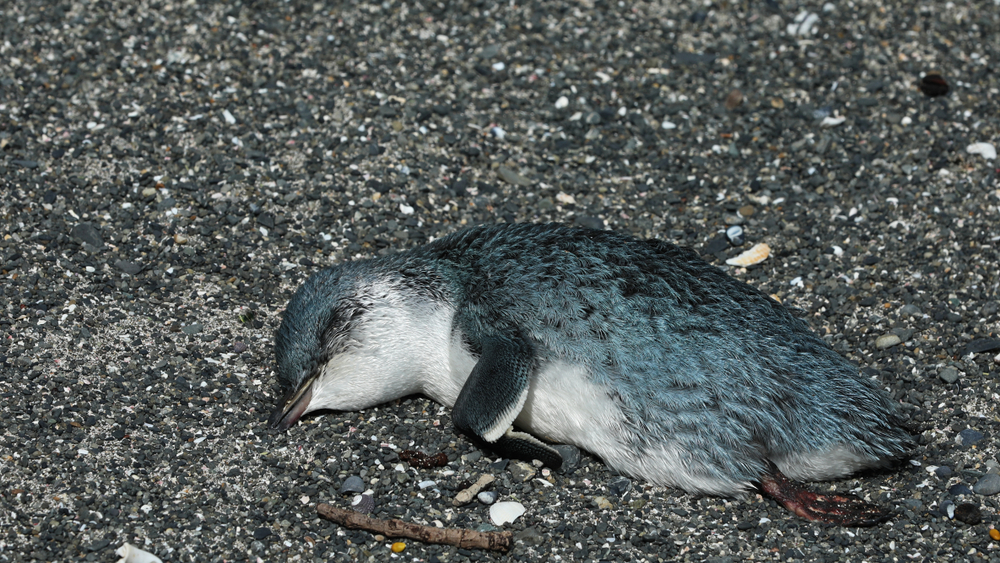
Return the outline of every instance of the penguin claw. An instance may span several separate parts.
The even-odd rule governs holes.
[[[872,526],[892,518],[892,512],[853,496],[834,494],[826,495],[810,491],[791,481],[775,468],[761,478],[761,491],[770,496],[796,514],[808,520],[842,526]]]

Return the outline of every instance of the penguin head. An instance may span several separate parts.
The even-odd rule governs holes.
[[[275,338],[275,354],[278,380],[288,391],[271,416],[269,424],[280,431],[289,428],[304,414],[321,409],[358,410],[421,391],[420,373],[431,369],[437,360],[433,351],[435,347],[425,342],[430,331],[445,331],[441,303],[425,291],[415,291],[411,278],[396,268],[386,269],[384,262],[373,260],[347,263],[322,270],[308,279],[298,290],[289,303]],[[421,277],[420,288],[426,285],[427,277]]]

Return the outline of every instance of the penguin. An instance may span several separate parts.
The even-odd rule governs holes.
[[[303,414],[322,409],[355,411],[418,393],[451,408],[455,429],[504,457],[538,461],[558,470],[563,459],[552,444],[571,444],[596,455],[617,472],[698,494],[740,498],[753,491],[768,494],[805,519],[840,525],[872,525],[890,518],[892,512],[852,496],[815,494],[798,483],[838,479],[866,469],[889,467],[915,447],[898,409],[881,389],[775,300],[699,258],[695,252],[656,239],[642,240],[620,233],[548,224],[475,226],[404,252],[331,266],[307,278],[289,302],[275,337],[276,377],[289,390],[268,421],[278,431],[288,430]]]

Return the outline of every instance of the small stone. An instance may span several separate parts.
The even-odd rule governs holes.
[[[73,228],[71,232],[72,236],[84,243],[89,244],[95,247],[101,247],[103,244],[100,231],[97,227],[90,223],[80,223]]]
[[[967,485],[960,483],[954,485],[948,489],[949,494],[953,496],[970,495],[974,493]]]
[[[955,511],[955,519],[970,525],[975,525],[981,522],[982,518],[981,510],[978,505],[970,503],[963,503],[956,506]]]
[[[534,527],[530,527],[523,530],[514,535],[514,541],[536,546],[541,545],[545,540],[544,536],[540,533]]]
[[[1000,541],[1000,530],[994,529],[996,528],[991,528],[989,531],[989,536],[995,541]]]
[[[946,383],[951,384],[955,383],[959,379],[959,374],[956,368],[949,366],[941,370],[941,371],[938,375],[940,379]]]
[[[569,99],[565,96],[561,96],[555,103],[555,107],[558,109],[566,108],[569,104]]]
[[[949,90],[949,86],[946,80],[938,73],[930,73],[921,78],[918,86],[921,92],[930,97],[936,97],[946,95]]]
[[[531,464],[521,461],[515,461],[509,468],[511,474],[514,479],[520,482],[527,482],[535,476],[537,472],[535,468]]]
[[[262,527],[255,530],[253,534],[254,539],[259,541],[264,539],[271,535],[271,531],[266,527]]]
[[[478,494],[477,498],[480,503],[487,505],[491,505],[496,501],[498,497],[498,493],[494,491],[483,491]]]
[[[778,97],[773,97],[770,101],[771,106],[776,109],[782,109],[785,107],[785,103],[783,99]]]
[[[507,467],[509,463],[510,459],[501,459],[489,464],[491,468],[497,471],[504,471]]]
[[[920,317],[923,314],[921,310],[918,306],[912,304],[908,304],[903,306],[900,310],[900,315],[913,317],[914,316]]]
[[[877,340],[875,344],[878,349],[887,349],[891,347],[895,346],[901,343],[902,341],[898,335],[894,334],[881,335]]]
[[[1000,493],[1000,475],[993,473],[988,473],[979,479],[973,487],[973,491],[977,494],[985,496],[991,496]]]
[[[745,243],[744,230],[740,225],[733,225],[726,230],[726,237],[731,245],[736,246],[740,246]]]
[[[985,352],[990,352],[1000,350],[1000,339],[996,338],[982,338],[973,340],[966,345],[963,355]]]
[[[726,98],[725,102],[725,106],[727,110],[732,110],[739,106],[743,101],[743,95],[741,91],[737,89],[733,89]]]
[[[400,553],[405,550],[406,546],[406,544],[402,542],[394,542],[391,547],[391,551],[394,553]]]
[[[609,492],[618,497],[622,497],[631,490],[632,486],[631,480],[623,476],[619,476],[608,483]]]
[[[985,437],[981,432],[969,428],[961,431],[959,434],[959,443],[963,446],[969,446],[979,442]]]
[[[729,246],[729,241],[727,237],[721,236],[716,236],[707,243],[704,248],[703,253],[707,255],[710,254],[715,254],[724,250]]]
[[[599,113],[595,111],[591,111],[593,112],[588,113],[584,119],[585,123],[592,125],[598,125],[601,121],[601,117]]]
[[[552,447],[559,453],[562,458],[562,463],[558,470],[560,473],[569,474],[579,467],[581,460],[581,453],[580,449],[572,445],[566,445],[561,444]]]
[[[750,205],[745,205],[739,208],[738,213],[744,217],[751,217],[755,212],[754,206]]]
[[[613,505],[607,498],[603,497],[594,497],[594,503],[597,508],[601,510],[613,510]]]
[[[241,341],[238,341],[233,344],[233,352],[239,354],[245,352],[248,350],[247,344]]]
[[[969,145],[966,150],[971,154],[978,154],[987,160],[995,160],[997,157],[997,152],[995,147],[991,143],[985,142],[978,142]]]
[[[142,271],[142,266],[133,262],[121,260],[117,260],[114,265],[120,270],[130,275],[136,275]]]
[[[364,481],[358,476],[351,476],[345,480],[340,489],[340,494],[349,493],[360,493],[364,491]]]
[[[199,333],[203,330],[203,326],[199,323],[193,323],[183,327],[181,329],[185,334],[192,335]]]
[[[502,165],[498,167],[497,174],[504,181],[513,185],[522,186],[527,186],[532,184],[531,180],[523,176],[517,172],[506,166]]]
[[[189,241],[188,237],[180,233],[178,233],[173,236],[175,244],[181,245],[185,244]]]
[[[955,504],[950,500],[943,500],[939,506],[938,511],[950,519],[954,519],[955,508]]]
[[[945,479],[951,476],[955,472],[949,467],[945,466],[941,466],[936,468],[934,472],[937,477],[941,478]]]

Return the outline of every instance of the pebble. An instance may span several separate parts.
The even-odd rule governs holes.
[[[527,186],[532,184],[532,181],[510,168],[504,165],[499,165],[497,172],[498,176],[504,181],[513,185],[522,186]]]
[[[945,466],[941,466],[936,468],[934,472],[937,477],[942,478],[947,478],[951,476],[954,472],[951,467]]]
[[[394,553],[400,553],[404,551],[406,547],[406,544],[402,542],[394,542],[391,546],[391,551]]]
[[[787,35],[803,37],[817,32],[816,25],[819,21],[819,16],[813,12],[802,11],[794,18],[793,22],[786,26]]]
[[[512,477],[519,482],[526,482],[533,478],[537,474],[537,470],[530,464],[522,461],[515,461],[508,467]]]
[[[340,494],[351,493],[362,493],[365,489],[364,481],[358,476],[349,476],[343,483],[340,489]]]
[[[752,205],[744,205],[738,209],[738,213],[742,216],[748,218],[753,216],[755,212],[755,207]]]
[[[508,523],[512,523],[525,513],[525,508],[521,503],[513,501],[507,501],[494,504],[490,507],[489,513],[492,523],[497,526],[502,526]]]
[[[887,334],[881,336],[877,338],[875,344],[878,349],[887,349],[894,346],[898,345],[902,342],[901,338],[895,334]]]
[[[725,99],[725,106],[727,110],[732,110],[739,106],[743,101],[743,95],[741,91],[737,89],[733,89]]]
[[[981,508],[978,505],[970,503],[962,503],[955,506],[954,517],[955,519],[970,525],[975,525],[981,522],[982,518]]]
[[[997,157],[997,152],[995,146],[990,143],[984,142],[978,142],[969,145],[966,149],[968,153],[981,155],[985,160],[995,160]]]
[[[973,491],[977,494],[985,496],[991,496],[1000,493],[1000,475],[993,473],[988,473],[978,480],[976,484],[973,487]]]
[[[670,130],[678,128],[676,124],[670,121],[666,120],[664,120],[661,125],[661,128],[666,130]]]
[[[973,494],[973,492],[966,484],[959,483],[949,487],[948,491],[952,496],[969,495]]]
[[[491,463],[489,465],[491,468],[497,471],[503,471],[507,468],[510,461],[509,459],[504,458]]]
[[[513,538],[515,542],[523,543],[529,545],[538,546],[545,542],[546,537],[533,527],[529,527],[515,534]]]
[[[584,119],[585,123],[592,125],[598,125],[601,121],[601,117],[599,113],[595,111],[587,113]]]
[[[103,240],[99,228],[88,222],[84,222],[74,226],[71,232],[71,235],[82,242],[99,248],[103,245]]]
[[[900,314],[904,316],[915,317],[913,316],[919,317],[923,314],[921,310],[918,306],[912,304],[908,304],[903,306],[900,310]]]
[[[555,107],[558,109],[566,108],[569,104],[569,99],[565,96],[560,96],[555,103]]]
[[[921,92],[930,97],[937,97],[946,95],[949,91],[949,86],[947,82],[940,74],[934,73],[929,73],[922,77],[919,83],[919,88]]]
[[[970,341],[966,346],[963,352],[963,355],[980,353],[985,352],[991,352],[1000,350],[1000,339],[996,338],[983,338]]]
[[[995,541],[1000,541],[1000,531],[995,528],[990,528],[989,532],[989,536]]]
[[[430,480],[425,480],[418,483],[418,487],[421,489],[425,489],[436,486],[436,481]]]
[[[950,519],[954,519],[955,509],[955,504],[950,500],[943,500],[939,506],[938,511],[943,514]]]
[[[193,335],[199,333],[203,330],[203,325],[200,323],[192,323],[181,328],[182,332],[189,335]]]
[[[983,439],[984,437],[983,433],[973,429],[968,428],[961,431],[958,436],[959,440],[958,441],[961,446],[970,446],[977,443]]]
[[[946,383],[951,384],[955,383],[959,378],[959,373],[957,369],[953,367],[949,366],[944,368],[939,372],[938,377]]]
[[[573,445],[559,444],[552,447],[562,456],[562,464],[557,471],[563,474],[570,474],[578,468],[581,462],[581,452],[579,448]]]
[[[496,501],[499,496],[497,492],[493,491],[483,491],[476,496],[480,503],[487,505],[491,505]]]
[[[741,246],[745,243],[744,230],[740,225],[733,225],[726,229],[726,237],[732,246]]]
[[[606,497],[599,496],[594,498],[594,504],[598,509],[603,510],[612,510],[614,506]]]
[[[630,479],[623,476],[619,476],[608,482],[608,489],[611,494],[617,497],[622,497],[632,489],[632,483]]]

